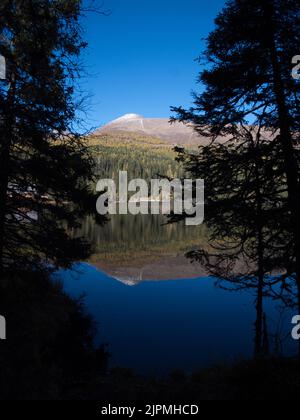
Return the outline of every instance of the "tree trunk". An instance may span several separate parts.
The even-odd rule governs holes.
[[[261,357],[263,353],[263,341],[264,319],[263,301],[264,293],[264,279],[265,275],[264,270],[264,244],[263,233],[262,212],[262,200],[260,188],[259,173],[259,169],[256,165],[257,179],[257,189],[256,193],[257,207],[258,238],[258,276],[257,297],[257,301],[256,308],[257,316],[255,326],[256,331],[255,340],[255,357]]]
[[[264,327],[264,310],[263,306],[265,273],[264,266],[264,239],[263,228],[264,224],[263,217],[263,200],[261,188],[261,181],[260,172],[263,165],[263,162],[261,158],[260,143],[260,138],[258,135],[254,147],[254,154],[256,157],[255,171],[256,185],[255,191],[257,231],[257,245],[258,267],[258,274],[257,297],[256,310],[255,337],[255,357],[258,358],[263,355]]]
[[[257,358],[261,357],[262,353],[263,339],[263,319],[264,315],[263,306],[263,292],[264,280],[264,276],[260,274],[258,280],[257,296],[256,311],[255,334],[255,355],[254,353],[255,358]]]
[[[9,180],[8,176],[9,174],[9,170],[10,148],[5,145],[5,147],[1,149],[0,165],[1,169],[0,180],[0,274],[3,270],[4,258],[4,254],[5,232],[5,222],[7,211],[6,212],[7,200],[8,184]]]
[[[268,332],[267,317],[265,313],[264,312],[263,319],[263,342],[262,349],[264,357],[268,357],[270,353],[269,335]]]
[[[12,146],[14,131],[14,123],[15,119],[14,112],[15,88],[15,81],[13,76],[13,80],[10,86],[5,109],[4,121],[4,134],[0,150],[0,223],[0,275],[3,270],[4,264],[5,229],[6,218],[7,214],[7,201],[9,181],[11,148]]]
[[[273,22],[274,10],[273,3],[267,0],[267,6],[265,10],[269,25],[266,29],[268,32],[268,44],[272,65],[274,90],[277,106],[280,134],[280,139],[285,162],[285,171],[287,179],[289,205],[291,214],[291,221],[294,238],[294,250],[296,262],[295,270],[296,278],[296,283],[298,290],[297,295],[298,311],[300,315],[300,219],[300,188],[298,164],[293,144],[293,140],[291,126],[291,121],[286,102],[285,95],[285,89],[281,73],[280,65],[276,45],[276,33]],[[300,356],[300,340],[299,342],[299,358]]]
[[[280,132],[280,138],[284,155],[285,163],[285,170],[287,178],[289,201],[289,205],[291,213],[291,220],[294,237],[294,246],[296,262],[295,272],[296,276],[296,282],[298,289],[298,310],[300,315],[300,225],[299,221],[300,213],[300,197],[298,165],[293,144],[293,140],[289,123],[290,119],[285,100],[284,89],[280,73],[280,70],[275,48],[275,45],[272,55],[274,78],[274,88],[278,109]],[[300,352],[300,345],[299,347],[299,354]]]

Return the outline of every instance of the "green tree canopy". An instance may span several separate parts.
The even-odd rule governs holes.
[[[297,54],[299,46],[299,23],[300,13],[298,0],[229,0],[216,19],[216,29],[208,36],[206,54],[198,60],[205,65],[199,76],[199,80],[204,87],[203,93],[194,93],[194,105],[191,109],[173,108],[177,115],[177,119],[186,123],[193,123],[198,132],[209,137],[214,141],[218,138],[226,139],[237,136],[242,126],[256,126],[263,127],[274,169],[279,165],[282,171],[280,178],[286,192],[288,207],[286,213],[289,220],[287,230],[290,234],[290,240],[281,245],[288,244],[286,255],[289,254],[288,263],[286,267],[287,273],[294,274],[299,291],[298,302],[300,307],[300,236],[299,137],[299,104],[300,84],[292,76],[292,59]],[[278,170],[267,171],[266,161],[262,160],[261,165],[265,170],[271,186],[278,181]],[[223,176],[231,173],[230,167],[223,167]],[[233,156],[226,161],[228,165],[234,165],[234,160],[230,160]],[[239,146],[235,145],[237,152]],[[208,171],[206,178],[210,176]]]
[[[194,105],[188,110],[181,108],[173,108],[177,115],[175,119],[194,125],[195,130],[211,139],[212,145],[200,149],[199,155],[183,155],[189,171],[195,176],[206,179],[206,220],[210,228],[213,252],[209,253],[199,250],[189,255],[205,263],[211,272],[221,279],[229,281],[237,288],[257,288],[256,350],[260,351],[262,343],[263,311],[262,306],[263,294],[268,292],[275,279],[270,284],[269,276],[280,272],[281,287],[275,293],[276,297],[283,297],[287,291],[291,302],[293,298],[291,282],[296,281],[298,293],[297,300],[300,308],[300,220],[299,147],[299,104],[300,84],[292,76],[292,59],[297,53],[299,45],[299,24],[300,12],[298,0],[230,0],[215,20],[216,28],[208,35],[206,53],[198,60],[204,67],[199,74],[199,82],[205,87],[200,94],[194,93]]]
[[[0,6],[0,54],[6,58],[7,68],[7,82],[0,81],[0,264],[3,268],[30,265],[40,266],[40,262],[66,265],[88,254],[88,246],[82,239],[70,239],[67,233],[67,228],[77,227],[80,215],[94,207],[93,197],[88,187],[92,179],[93,161],[88,152],[84,139],[76,133],[74,126],[76,118],[77,101],[74,94],[74,88],[81,73],[79,58],[82,50],[86,45],[82,38],[80,19],[82,12],[81,0],[2,0]]]

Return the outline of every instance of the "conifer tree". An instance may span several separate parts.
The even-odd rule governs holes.
[[[268,272],[280,267],[284,271],[283,288],[288,289],[288,279],[293,278],[298,290],[297,302],[300,310],[300,227],[299,146],[299,105],[300,83],[292,77],[292,59],[298,52],[300,15],[299,0],[229,0],[216,19],[216,27],[207,40],[207,47],[204,56],[199,59],[201,63],[206,65],[199,75],[199,80],[204,86],[203,92],[194,96],[194,105],[191,109],[173,108],[177,115],[177,119],[186,123],[193,123],[198,132],[210,138],[214,142],[218,137],[220,141],[235,135],[243,127],[262,126],[265,140],[263,147],[268,149],[268,156],[261,160],[258,167],[272,192],[277,185],[282,185],[282,195],[279,200],[282,204],[282,217],[276,217],[277,205],[273,203],[274,216],[270,213],[273,233],[272,240],[278,241],[276,249],[280,249],[280,255],[273,259],[273,266],[268,264]],[[220,176],[232,175],[231,165],[235,165],[234,156],[240,153],[240,146],[238,142],[233,146],[234,154],[223,151],[224,164]],[[263,240],[266,245],[270,246],[270,240],[263,229]],[[269,192],[264,189],[262,200]],[[210,156],[206,156],[207,170]],[[207,172],[205,179],[209,179],[211,172]],[[284,205],[284,196],[287,200]]]
[[[279,297],[273,291],[278,282],[278,278],[270,276],[275,269],[282,273],[291,263],[290,253],[291,249],[289,234],[287,230],[288,220],[285,186],[282,180],[283,159],[279,160],[277,166],[273,166],[274,152],[269,140],[265,138],[262,130],[255,127],[240,127],[235,136],[230,137],[226,141],[200,147],[198,154],[180,150],[178,159],[183,162],[186,169],[193,177],[204,178],[206,182],[205,186],[206,224],[208,226],[209,248],[195,249],[187,255],[192,259],[199,262],[205,266],[211,275],[217,278],[217,285],[229,290],[250,290],[256,295],[255,354],[259,357],[263,351],[263,329],[264,315],[263,300],[264,296]],[[284,296],[286,290],[281,290]]]
[[[74,260],[85,257],[89,248],[83,239],[71,239],[67,230],[78,226],[80,218],[84,213],[94,207],[93,195],[90,190],[92,179],[93,161],[89,155],[83,137],[76,133],[74,126],[76,119],[76,103],[74,88],[80,75],[79,57],[82,50],[86,45],[82,38],[82,29],[80,25],[80,18],[82,14],[81,0],[2,0],[0,6],[0,53],[6,60],[6,81],[0,80],[0,265],[1,269],[31,266],[44,267],[47,262],[56,265],[68,265]]]

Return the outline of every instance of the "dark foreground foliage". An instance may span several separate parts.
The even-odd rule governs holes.
[[[298,400],[300,395],[300,365],[297,360],[277,359],[242,362],[230,367],[223,366],[202,370],[191,375],[188,375],[181,371],[175,371],[165,380],[139,378],[129,371],[119,370],[112,372],[104,377],[89,390],[89,395],[86,394],[87,399],[118,404],[126,403],[131,404],[137,402],[163,404],[169,403],[176,404],[188,403],[196,404],[201,401],[228,400],[275,400],[279,401],[286,400]]]
[[[7,341],[0,341],[0,400],[17,400],[61,399],[68,398],[81,399],[80,395],[72,395],[73,390],[78,389],[78,384],[92,381],[94,377],[98,377],[105,371],[108,357],[104,349],[94,349],[93,342],[95,329],[92,319],[84,313],[82,302],[73,300],[64,293],[61,286],[52,282],[47,275],[39,273],[18,273],[7,275],[0,281],[0,302],[1,314],[5,314],[7,325]]]
[[[297,399],[300,394],[300,364],[298,360],[286,359],[264,359],[239,363],[233,366],[221,366],[202,370],[189,375],[181,371],[174,371],[166,379],[138,377],[134,372],[124,369],[108,370],[108,355],[104,348],[95,349],[94,344],[95,327],[91,318],[85,314],[82,302],[73,300],[64,293],[60,285],[51,281],[47,275],[39,273],[18,273],[7,275],[0,282],[0,307],[7,320],[7,341],[0,341],[0,400],[92,400],[101,402],[124,403],[147,402],[166,403],[197,402],[205,400],[288,400]]]

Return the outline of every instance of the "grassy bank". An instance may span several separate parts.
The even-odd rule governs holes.
[[[129,370],[120,368],[108,371],[108,354],[103,348],[95,349],[93,342],[95,327],[93,321],[85,312],[82,300],[75,301],[65,294],[60,285],[51,281],[47,275],[39,273],[18,273],[3,276],[0,285],[0,308],[7,321],[7,341],[0,341],[0,400],[90,400],[119,403],[127,402],[131,404],[138,402],[175,403],[188,402],[193,404],[204,400],[296,400],[300,394],[300,364],[298,360],[288,359],[267,359],[240,362],[232,366],[219,366],[188,374],[182,371],[173,371],[169,377],[162,379],[155,377],[142,377]]]
[[[7,327],[7,340],[0,342],[0,400],[21,400],[60,399],[70,395],[70,391],[79,383],[85,382],[89,383],[96,379],[105,371],[108,358],[104,349],[95,349],[93,343],[95,327],[92,319],[85,313],[82,301],[72,299],[64,293],[60,284],[52,282],[47,274],[28,272],[20,272],[12,274],[7,274],[0,279],[0,301],[1,315],[5,315]],[[80,394],[73,397],[80,398]]]
[[[279,401],[290,400],[298,400],[300,395],[300,364],[298,360],[284,359],[269,359],[267,360],[240,362],[233,366],[221,366],[207,369],[188,375],[181,371],[174,371],[169,378],[162,380],[155,378],[142,378],[127,370],[118,369],[103,377],[86,390],[87,399],[100,401],[105,403],[110,402],[117,404],[121,404],[125,402],[129,405],[137,402],[166,404],[170,403],[177,404],[187,403],[192,404],[197,404],[201,401],[230,400],[252,401],[261,400],[275,400]]]

